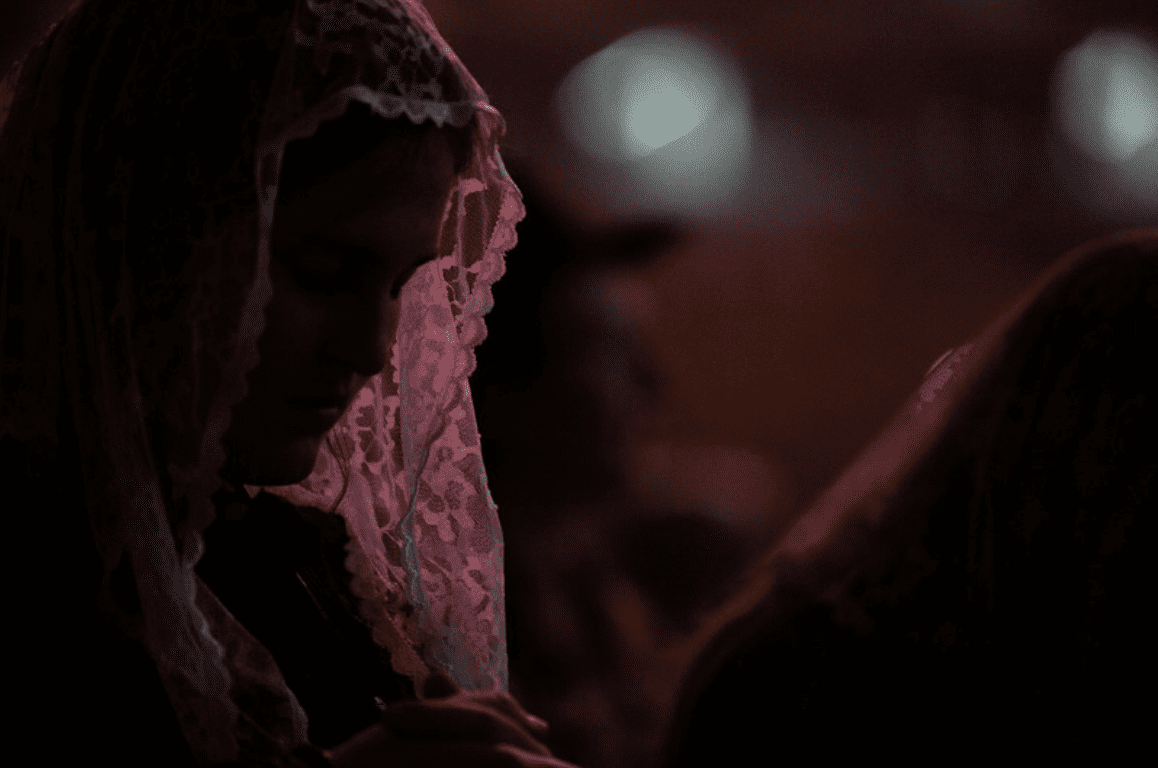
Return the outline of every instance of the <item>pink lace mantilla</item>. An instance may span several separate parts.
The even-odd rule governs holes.
[[[375,640],[391,651],[395,669],[420,683],[432,670],[441,670],[467,689],[507,688],[501,529],[487,486],[468,381],[475,365],[473,348],[485,338],[484,316],[492,304],[490,287],[504,271],[503,255],[515,243],[515,225],[523,216],[521,200],[496,151],[503,124],[481,90],[441,38],[418,3],[401,0],[350,3],[307,0],[300,6],[273,85],[277,99],[268,106],[258,158],[262,248],[267,248],[280,163],[288,139],[311,135],[324,118],[342,114],[351,100],[362,101],[384,116],[462,125],[478,113],[481,130],[473,161],[451,196],[442,224],[441,258],[419,270],[404,287],[397,339],[388,368],[369,382],[341,422],[332,429],[312,475],[299,485],[265,489],[295,503],[335,511],[345,517],[352,544],[347,564],[363,615],[373,628]]]

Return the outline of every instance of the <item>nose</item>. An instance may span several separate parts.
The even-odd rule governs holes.
[[[345,296],[336,308],[336,321],[332,324],[330,334],[330,346],[333,355],[352,368],[354,373],[368,378],[377,375],[387,364],[395,338],[400,311],[400,302],[391,296],[388,289],[372,284],[355,296]]]

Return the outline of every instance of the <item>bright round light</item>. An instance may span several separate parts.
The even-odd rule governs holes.
[[[637,65],[637,72],[625,89],[624,99],[625,133],[623,137],[626,149],[633,154],[647,154],[689,134],[707,118],[714,109],[716,99],[713,93],[705,93],[687,74],[673,71],[665,66],[665,62],[657,57],[644,57]]]
[[[1097,31],[1065,55],[1058,69],[1055,84],[1059,125],[1069,140],[1088,154],[1103,161],[1120,164],[1129,161],[1158,138],[1158,53],[1144,40],[1125,32]]]
[[[747,95],[741,75],[705,43],[679,31],[656,29],[632,33],[578,64],[560,86],[556,101],[557,115],[568,139],[594,159],[612,164],[602,172],[619,176],[615,196],[642,206],[697,213],[724,205],[742,185],[751,154],[750,121]]]

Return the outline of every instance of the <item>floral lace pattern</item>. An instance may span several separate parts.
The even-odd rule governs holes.
[[[384,116],[465,124],[461,107],[480,115],[480,145],[449,201],[440,238],[441,258],[419,270],[403,288],[401,318],[390,365],[365,387],[342,421],[333,428],[312,475],[297,486],[265,489],[291,501],[336,511],[346,518],[352,541],[349,565],[365,619],[373,626],[376,640],[391,650],[396,670],[420,681],[437,668],[468,689],[507,687],[502,578],[502,538],[494,504],[487,489],[468,379],[475,366],[473,348],[485,338],[484,316],[492,304],[490,287],[504,272],[503,255],[515,242],[514,228],[524,209],[494,147],[503,125],[483,93],[437,34],[419,4],[410,2],[346,3],[307,0],[299,9],[277,76],[293,78],[291,85],[275,81],[274,92],[293,96],[269,104],[261,152],[259,184],[266,202],[276,193],[277,168],[289,137],[312,133],[325,115],[342,113],[350,100],[363,101]],[[262,222],[263,237],[272,225],[272,217]],[[303,113],[302,104],[321,105]],[[439,100],[452,93],[457,101]]]
[[[294,106],[322,104],[332,94],[349,87],[352,79],[365,88],[358,95],[374,101],[387,117],[396,117],[405,112],[415,123],[431,118],[440,125],[448,121],[461,127],[474,113],[476,106],[469,93],[464,91],[447,49],[427,32],[433,25],[421,26],[421,8],[414,8],[412,3],[391,2],[351,4],[329,0],[308,0],[293,31],[293,42],[298,47],[293,89],[301,95]]]

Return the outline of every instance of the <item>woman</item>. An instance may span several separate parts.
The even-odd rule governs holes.
[[[926,764],[964,756],[1125,762],[1150,745],[1147,699],[1152,689],[1154,511],[1158,509],[1157,370],[1152,359],[1158,332],[1158,228],[1092,243],[1066,257],[977,339],[941,359],[897,417],[776,545],[748,592],[721,615],[686,679],[666,766],[765,761],[854,759]]]
[[[539,740],[545,727],[507,696],[500,533],[486,486],[467,383],[483,320],[523,207],[497,153],[502,121],[416,0],[206,0],[202,2],[81,0],[23,63],[0,140],[0,240],[2,244],[0,454],[13,515],[9,541],[41,554],[12,606],[33,686],[14,691],[29,722],[20,734],[55,763],[106,757],[114,764],[556,765]]]

